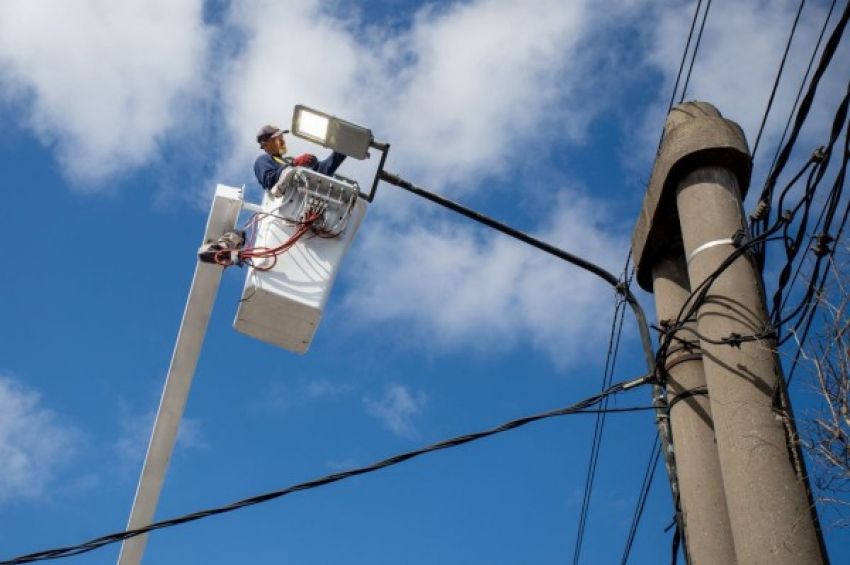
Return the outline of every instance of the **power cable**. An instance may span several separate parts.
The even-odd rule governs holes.
[[[667,114],[669,114],[673,106],[681,77],[684,66],[686,61],[694,31],[702,3],[702,0],[697,0],[695,9],[685,46],[680,63],[673,89],[667,109]],[[656,153],[659,153],[663,142],[664,134],[664,127],[662,130],[657,146]]]
[[[596,418],[588,465],[576,539],[574,547],[573,564],[577,565],[579,562],[586,524],[598,462],[605,420],[605,412],[600,412]],[[620,338],[622,333],[624,314],[624,302],[621,298],[616,303],[611,328],[601,389],[605,390],[610,384],[613,374],[619,349]],[[631,253],[629,253],[623,275],[627,276]],[[607,408],[608,398],[603,400],[603,408]]]
[[[704,11],[702,20],[695,44],[688,71],[683,87],[682,93],[679,103],[683,102],[686,95],[689,82],[694,65],[696,59],[708,14],[711,6],[712,0],[708,0]]]
[[[781,78],[787,58],[803,8],[805,4],[806,0],[801,0],[790,32],[780,64],[764,114],[761,123],[750,158],[754,161],[762,134],[772,106]]]
[[[154,523],[142,528],[119,532],[99,537],[77,545],[40,551],[8,560],[0,561],[0,565],[16,565],[79,555],[153,531],[172,527],[209,517],[235,511],[247,507],[263,503],[300,491],[310,490],[356,476],[368,474],[384,468],[393,466],[426,454],[459,446],[515,429],[531,423],[555,417],[581,413],[585,410],[599,403],[607,397],[651,382],[652,374],[634,379],[620,382],[597,394],[563,408],[515,419],[493,428],[483,431],[456,437],[436,443],[426,447],[402,453],[363,467],[358,467],[241,500],[222,506],[199,511]],[[628,410],[614,409],[621,412]],[[645,407],[634,407],[641,410]]]
[[[786,381],[786,386],[790,386],[796,368],[802,353],[802,349],[807,339],[814,318],[817,302],[810,304],[808,310],[795,326],[794,335],[798,335],[798,344],[794,359]],[[848,124],[845,140],[844,157],[841,168],[836,178],[834,188],[843,187],[846,176],[848,164],[850,160],[850,124]],[[834,239],[834,244],[827,254],[827,259],[831,264],[840,243],[850,215],[850,202],[848,202]],[[815,291],[811,293],[807,292],[810,302],[813,297],[816,302],[822,295],[830,269],[825,268],[820,277]],[[810,287],[817,275],[816,270],[810,278]],[[802,323],[803,327],[802,333],[797,333]],[[822,257],[818,256],[817,265]]]
[[[784,297],[782,295],[789,278],[796,254],[807,234],[807,219],[817,188],[823,177],[835,144],[845,126],[850,108],[850,85],[836,113],[828,145],[818,152],[822,158],[810,176],[803,199],[805,213],[798,227],[791,249],[786,248],[786,263],[780,274],[778,286],[773,299],[773,310],[771,314],[774,326],[779,331],[782,325],[798,317],[795,332],[799,330],[800,324],[817,305],[813,302],[823,288],[818,282],[823,261],[832,255],[837,247],[828,247],[831,241],[840,241],[846,220],[842,220],[835,237],[830,234],[834,218],[843,197],[844,185],[850,153],[850,126],[846,131],[842,160],[826,202],[820,213],[811,238],[816,244],[809,249],[815,254],[816,258],[809,277],[807,288],[802,299],[789,315],[785,313],[785,305],[792,294],[796,277],[802,267],[803,259],[799,261],[795,278]]]
[[[682,73],[686,60],[696,23],[700,10],[702,0],[697,0],[696,5],[686,43],[673,89],[667,111],[668,115],[672,108]]]
[[[660,442],[655,437],[653,441],[653,446],[642,482],[638,498],[622,556],[621,565],[626,565],[632,548],[643,513],[661,452]]]
[[[529,235],[490,217],[412,183],[396,174],[383,170],[378,174],[381,180],[437,204],[520,241],[594,274],[606,282],[622,294],[632,310],[637,322],[642,346],[648,370],[654,372],[654,355],[651,337],[645,314],[640,304],[628,286],[623,284],[617,277],[597,264]]]
[[[768,176],[759,198],[759,208],[763,209],[765,213],[752,215],[751,233],[756,236],[769,224],[773,192],[779,176],[789,160],[791,151],[808,116],[820,81],[833,58],[845,30],[850,14],[850,1],[846,7],[825,45],[818,64],[808,88],[799,106],[790,136],[781,150],[774,166]],[[756,259],[759,269],[763,268],[764,262],[764,249],[759,247],[756,251]]]
[[[789,113],[779,142],[774,153],[771,164],[768,170],[772,171],[776,164],[778,156],[781,150],[798,104],[801,97],[819,49],[837,0],[832,0],[830,7],[822,26],[817,40],[802,80],[798,89],[792,109]]]

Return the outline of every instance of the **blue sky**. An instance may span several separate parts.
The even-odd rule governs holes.
[[[250,199],[260,198],[250,167],[257,152],[253,133],[264,123],[288,124],[295,103],[308,104],[370,127],[392,146],[387,169],[621,272],[692,15],[692,2],[636,0],[415,2],[219,1],[48,2],[28,0],[0,3],[0,151],[7,241],[0,336],[0,558],[71,544],[124,528],[216,182],[247,186]],[[245,272],[230,268],[224,277],[157,517],[169,517],[271,490],[534,412],[564,406],[599,391],[615,296],[593,277],[382,185],[346,260],[312,348],[302,357],[247,338],[231,328]],[[253,508],[156,533],[149,540],[146,563],[563,563],[573,551],[594,416],[576,415],[536,425],[369,475]],[[714,1],[687,95],[712,102],[754,138],[798,3]],[[609,416],[581,562],[606,563],[619,560],[655,431],[649,413]],[[812,1],[806,6],[757,162],[753,184],[758,187],[781,132],[829,3]],[[633,553],[634,563],[658,563],[669,554],[671,507],[664,475],[659,468]],[[846,39],[824,81],[799,146],[820,145],[850,70]],[[615,379],[630,378],[643,370],[634,320],[628,316]],[[834,562],[850,560],[846,531],[826,527]],[[345,162],[340,172],[368,183],[374,163]],[[114,563],[119,547],[114,546],[66,562]],[[641,389],[616,400],[619,406],[648,404],[649,392]],[[322,150],[291,139],[293,152]],[[654,312],[651,297],[642,294],[645,310]]]

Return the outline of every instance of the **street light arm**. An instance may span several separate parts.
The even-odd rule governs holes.
[[[594,274],[605,281],[624,297],[633,311],[637,321],[646,360],[650,372],[654,372],[655,360],[648,324],[642,308],[629,288],[614,275],[598,265],[550,244],[435,193],[419,187],[395,174],[382,170],[378,174],[379,179],[433,202],[536,248]]]

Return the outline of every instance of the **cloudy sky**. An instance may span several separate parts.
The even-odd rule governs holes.
[[[605,0],[442,1],[376,0],[371,2],[179,0],[6,0],[0,4],[0,148],[8,255],[0,279],[3,295],[0,343],[0,558],[89,539],[124,527],[216,182],[245,187],[250,199],[261,197],[252,173],[256,131],[264,122],[287,126],[294,104],[305,103],[369,127],[392,146],[386,168],[621,273],[695,7],[693,1]],[[309,354],[297,356],[239,335],[230,327],[245,273],[226,271],[158,514],[164,518],[280,487],[543,409],[563,406],[599,390],[615,297],[597,278],[383,185],[360,228]],[[151,536],[149,563],[562,563],[573,552],[593,417],[575,415],[335,486]],[[754,141],[798,4],[793,0],[713,1],[685,97],[711,101]],[[609,417],[582,562],[605,563],[619,559],[653,437],[652,417],[642,412]],[[755,163],[754,186],[763,181],[830,4],[823,0],[807,2]],[[656,563],[669,552],[670,498],[659,471],[634,551],[635,562]],[[850,71],[846,38],[822,84],[799,146],[808,149],[821,144]],[[634,321],[626,319],[617,379],[642,371]],[[368,185],[376,163],[347,161],[339,171]],[[826,531],[836,562],[850,551],[840,532]],[[68,562],[113,563],[116,546]],[[646,390],[617,401],[625,405],[648,404]],[[290,138],[292,152],[324,150]]]

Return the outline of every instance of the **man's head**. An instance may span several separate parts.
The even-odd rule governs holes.
[[[289,130],[283,130],[271,125],[265,125],[257,132],[257,141],[262,149],[271,155],[282,156],[287,150],[283,134],[289,133]]]

